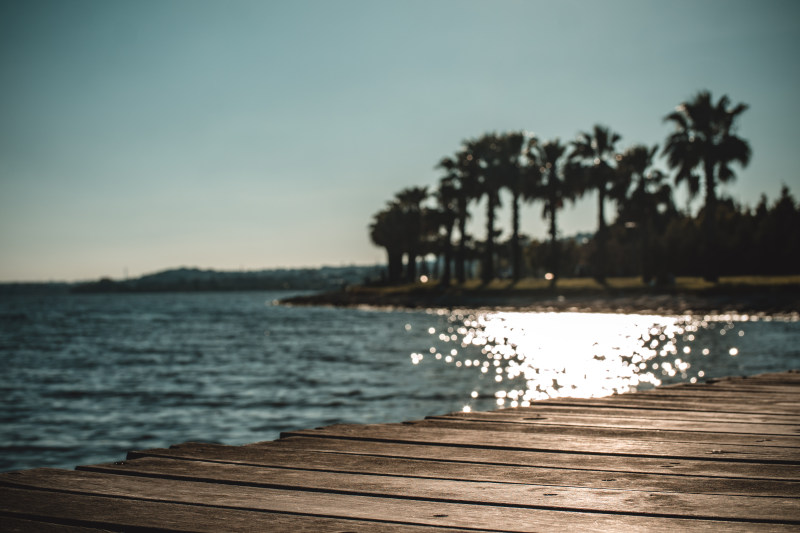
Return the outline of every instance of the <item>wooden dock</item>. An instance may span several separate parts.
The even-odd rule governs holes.
[[[445,415],[402,424],[344,425],[285,433],[278,441],[239,446],[187,443],[163,449],[130,452],[125,461],[66,470],[45,468],[0,474],[0,531],[84,532],[97,531],[289,531],[296,532],[552,531],[800,531],[800,373],[790,372],[685,385],[591,400],[561,399],[538,402],[533,407]]]

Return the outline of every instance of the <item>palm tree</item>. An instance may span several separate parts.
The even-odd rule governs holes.
[[[644,145],[635,145],[619,155],[617,168],[620,183],[624,183],[630,192],[621,201],[619,218],[628,227],[637,231],[640,243],[641,263],[640,267],[643,281],[649,284],[655,272],[654,256],[656,252],[653,237],[654,232],[662,232],[666,224],[666,220],[676,212],[672,197],[671,187],[665,182],[666,174],[652,167],[653,160],[658,150],[657,144],[651,148]]]
[[[456,250],[455,275],[459,283],[463,284],[466,280],[465,266],[467,242],[469,237],[466,231],[466,224],[469,217],[468,208],[469,202],[476,197],[475,193],[478,170],[477,163],[470,152],[465,148],[460,151],[452,158],[445,156],[436,167],[446,170],[447,174],[443,179],[447,179],[453,185],[456,198],[456,213],[459,235],[459,242]]]
[[[565,200],[574,200],[578,192],[575,174],[566,170],[564,157],[567,147],[557,139],[543,143],[534,137],[529,140],[526,154],[532,169],[538,168],[539,183],[533,188],[531,195],[544,200],[543,217],[549,220],[549,232],[550,247],[548,265],[551,275],[550,286],[554,288],[558,280],[560,257],[557,236],[557,211],[563,207]],[[536,171],[532,170],[532,180],[537,177]]]
[[[500,184],[511,192],[512,198],[512,225],[511,248],[512,278],[517,282],[521,276],[521,257],[519,227],[519,205],[526,191],[527,184],[525,179],[529,176],[523,164],[523,149],[526,135],[522,132],[511,132],[498,137],[498,169]]]
[[[407,255],[406,275],[409,282],[416,281],[416,263],[420,250],[423,231],[423,211],[422,204],[428,197],[427,187],[410,187],[402,190],[395,195],[395,202],[404,219],[404,249]]]
[[[619,174],[615,172],[616,160],[615,144],[621,139],[620,135],[603,126],[595,125],[592,132],[582,132],[572,144],[573,149],[570,155],[570,160],[581,164],[580,168],[586,189],[598,190],[598,228],[596,236],[597,248],[597,256],[595,278],[601,283],[605,283],[606,276],[608,231],[605,216],[605,204],[607,199],[619,199],[620,191],[618,180]]]
[[[476,178],[476,197],[486,196],[487,202],[486,220],[487,224],[483,266],[481,273],[482,280],[486,283],[495,278],[494,257],[495,253],[494,249],[496,233],[495,228],[496,210],[500,205],[500,198],[499,193],[502,185],[501,168],[501,141],[497,134],[487,134],[476,140],[465,143],[465,147],[469,153],[467,159],[475,164],[471,173]]]
[[[701,91],[693,99],[678,106],[675,111],[665,116],[664,121],[674,123],[676,131],[667,137],[663,153],[668,156],[668,167],[678,170],[676,183],[686,180],[689,184],[690,195],[694,196],[699,189],[699,178],[695,171],[702,167],[705,198],[703,222],[705,242],[704,278],[715,283],[719,277],[719,267],[716,260],[716,209],[717,201],[716,188],[718,183],[724,183],[736,178],[730,164],[739,163],[743,168],[749,163],[751,152],[749,143],[735,134],[735,121],[749,106],[741,103],[730,109],[730,101],[726,94],[714,104],[710,91]]]
[[[456,178],[448,176],[440,180],[440,184],[436,194],[437,203],[439,208],[437,212],[438,225],[443,228],[445,233],[443,237],[442,245],[443,259],[443,270],[440,282],[441,286],[446,287],[450,285],[451,279],[452,245],[452,235],[455,223],[459,215],[458,211],[459,207],[459,192],[456,183]]]
[[[402,276],[402,262],[404,250],[405,230],[403,223],[403,215],[396,204],[391,204],[384,209],[375,214],[370,225],[370,238],[375,245],[385,248],[387,253],[387,281],[391,284],[398,283]]]

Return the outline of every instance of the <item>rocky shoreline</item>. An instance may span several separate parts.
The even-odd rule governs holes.
[[[317,305],[343,307],[370,306],[368,307],[417,309],[424,308],[513,310],[547,312],[606,312],[652,314],[752,314],[797,316],[800,309],[800,286],[786,286],[719,288],[697,291],[643,290],[494,290],[482,289],[468,290],[427,288],[396,291],[383,291],[360,287],[289,298],[280,302],[286,305]]]

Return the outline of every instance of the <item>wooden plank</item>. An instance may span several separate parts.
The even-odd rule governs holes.
[[[791,385],[796,385],[800,384],[800,370],[795,369],[784,372],[763,374],[752,376],[733,376],[714,378],[709,378],[705,380],[705,384],[755,385],[768,384]]]
[[[443,533],[464,532],[468,530],[397,524],[382,522],[269,512],[149,501],[139,498],[126,498],[41,490],[20,489],[0,486],[0,528],[4,531],[15,531],[5,527],[9,524],[18,523],[24,532],[96,533],[107,529],[124,531],[148,529],[159,531],[180,531],[204,533],[271,531],[288,531],[300,533],[318,533],[325,531],[375,533]],[[76,526],[63,526],[47,522],[67,522]],[[21,519],[17,516],[33,517],[37,519]],[[94,526],[102,529],[86,529]]]
[[[736,387],[709,386],[705,388],[700,387],[696,388],[681,387],[667,388],[658,388],[635,393],[635,396],[684,399],[691,400],[702,399],[714,402],[748,403],[756,403],[760,405],[784,404],[795,408],[799,407],[797,391],[788,389],[779,392],[760,389],[751,389],[741,390]]]
[[[800,379],[790,372],[785,372],[779,375],[771,376],[731,377],[715,378],[709,378],[696,383],[682,382],[662,386],[662,388],[697,387],[741,387],[745,389],[752,388],[770,388],[795,387],[800,384]]]
[[[722,446],[778,447],[789,449],[800,447],[800,435],[793,436],[744,434],[713,432],[665,430],[604,427],[599,426],[595,427],[560,425],[537,425],[533,423],[521,423],[497,421],[439,418],[433,417],[420,421],[410,421],[404,423],[420,427],[436,427],[453,429],[516,433],[542,436],[550,435],[554,437],[595,439],[600,438],[627,441],[651,441],[694,444],[707,444],[715,447]]]
[[[498,431],[464,429],[457,431],[447,428],[427,427],[419,425],[379,424],[364,426],[342,424],[311,430],[287,432],[281,436],[307,436],[415,444],[438,444],[452,446],[467,446],[491,449],[507,449],[537,451],[555,451],[607,455],[615,455],[727,461],[740,461],[794,465],[800,464],[800,451],[796,448],[736,445],[711,445],[703,443],[670,442],[661,440],[627,439],[598,437],[590,439],[554,434],[533,434],[528,438],[521,434]]]
[[[466,428],[473,424],[493,424],[499,427],[515,426],[532,431],[547,431],[568,433],[574,435],[619,436],[625,438],[638,438],[656,434],[660,439],[688,442],[701,442],[735,444],[742,444],[796,447],[800,446],[800,425],[785,424],[780,426],[763,424],[759,426],[721,422],[698,423],[655,420],[606,417],[591,417],[542,415],[526,416],[475,412],[426,417],[424,421],[459,423]]]
[[[31,532],[44,533],[100,533],[110,531],[106,529],[91,528],[34,520],[21,519],[11,516],[3,516],[0,511],[0,527],[4,533],[27,533]],[[3,491],[0,491],[1,496]]]
[[[619,417],[607,415],[601,416],[592,416],[571,414],[519,412],[511,409],[483,412],[456,412],[446,415],[425,417],[431,420],[462,420],[492,422],[509,422],[540,425],[562,425],[581,427],[649,430],[700,433],[726,433],[758,435],[789,436],[800,439],[800,418],[797,423],[771,424],[759,424],[712,420],[701,421],[660,419],[655,417]]]
[[[632,395],[628,399],[624,394],[602,398],[583,399],[573,398],[561,398],[545,400],[536,403],[546,406],[556,405],[573,406],[579,405],[589,407],[593,405],[620,408],[670,410],[692,412],[744,414],[777,415],[784,415],[788,417],[796,417],[800,412],[796,409],[789,409],[776,405],[755,405],[741,404],[703,402],[700,398],[696,401],[678,401],[673,399],[645,398],[638,395]]]
[[[799,418],[795,415],[779,414],[781,415],[749,414],[671,410],[620,408],[593,404],[585,405],[560,405],[544,404],[538,402],[529,407],[505,408],[484,412],[501,416],[521,416],[519,417],[542,415],[572,415],[599,418],[611,417],[621,419],[649,420],[654,419],[665,421],[669,420],[691,422],[700,425],[710,422],[720,422],[745,423],[749,425],[796,425]]]
[[[467,504],[404,499],[288,490],[120,475],[108,475],[91,472],[39,469],[0,475],[0,484],[21,488],[32,488],[173,503],[188,503],[219,508],[280,512],[336,518],[347,518],[443,527],[471,528],[492,530],[501,527],[503,531],[530,532],[532,524],[543,530],[583,531],[587,530],[624,531],[663,531],[671,533],[687,530],[704,531],[794,531],[798,525],[779,522],[698,520],[686,518],[595,513],[532,508]],[[658,497],[666,508],[673,495],[665,493]],[[542,496],[549,499],[557,496]]]
[[[741,379],[742,378],[720,379],[712,378],[694,383],[685,382],[687,381],[662,386],[662,388],[689,388],[696,387],[700,388],[723,387],[742,387],[744,390],[761,388],[768,389],[776,389],[796,387],[800,384],[800,380],[795,378],[789,379],[780,378],[778,379],[764,379],[753,377]]]
[[[767,384],[749,383],[733,384],[721,382],[719,383],[709,384],[695,383],[697,384],[685,383],[681,383],[669,385],[643,391],[640,393],[677,392],[691,392],[709,394],[729,395],[733,393],[756,397],[763,396],[773,396],[790,400],[797,395],[797,384]]]
[[[675,395],[698,396],[706,395],[713,398],[728,399],[736,396],[747,397],[759,401],[766,401],[773,400],[792,402],[797,402],[797,385],[767,385],[729,384],[725,383],[713,384],[696,384],[682,383],[669,386],[661,386],[640,391],[634,394],[651,395]]]
[[[363,455],[373,457],[395,457],[439,461],[508,466],[537,466],[549,468],[564,468],[587,471],[645,473],[689,476],[701,474],[708,477],[739,478],[764,480],[800,481],[800,471],[781,464],[685,460],[630,456],[596,455],[576,453],[523,451],[495,449],[490,451],[475,447],[451,446],[321,438],[290,437],[275,441],[251,444],[242,447],[259,450],[268,447],[278,447],[282,449],[316,451],[340,454]]]
[[[623,394],[597,399],[604,402],[613,399],[629,402],[643,401],[660,402],[685,403],[690,406],[696,404],[707,404],[724,410],[729,409],[743,409],[756,412],[762,411],[795,414],[800,410],[800,405],[793,396],[775,397],[770,397],[763,395],[751,395],[722,392],[714,393],[697,393],[690,391],[671,390],[673,391],[649,391],[632,394]]]
[[[662,467],[657,474],[568,469],[561,460],[558,466],[531,466],[479,464],[472,462],[444,461],[439,460],[338,453],[266,445],[262,447],[188,443],[176,447],[132,452],[130,458],[156,457],[185,460],[194,460],[241,465],[287,467],[345,473],[379,474],[436,479],[568,486],[625,490],[633,488],[649,491],[666,491],[707,494],[758,495],[784,497],[800,497],[800,482],[734,478],[730,477],[721,478],[698,475],[670,475]]]
[[[125,475],[139,475],[176,480],[196,481],[260,487],[370,496],[481,505],[494,505],[671,517],[678,513],[682,516],[705,519],[770,521],[800,524],[800,500],[793,498],[648,491],[642,490],[618,490],[547,485],[415,478],[385,474],[373,475],[237,465],[157,458],[147,458],[130,461],[81,467],[85,471]]]

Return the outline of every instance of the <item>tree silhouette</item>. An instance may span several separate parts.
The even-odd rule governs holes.
[[[410,187],[402,190],[396,194],[395,199],[396,204],[403,217],[404,237],[404,248],[407,258],[406,276],[409,283],[417,280],[416,266],[417,258],[420,252],[422,238],[424,229],[423,212],[422,204],[428,197],[427,187]]]
[[[464,148],[452,158],[444,157],[436,167],[444,169],[447,173],[445,177],[453,187],[456,198],[456,218],[459,234],[459,241],[456,252],[455,273],[457,281],[462,284],[466,281],[465,265],[468,236],[466,230],[466,223],[469,217],[468,204],[476,196],[475,192],[478,172],[477,163],[473,158],[472,154]]]
[[[370,237],[373,243],[386,249],[387,255],[388,282],[392,284],[400,282],[402,275],[402,264],[406,231],[404,225],[404,215],[397,204],[391,204],[374,215],[370,228]]]
[[[467,160],[475,163],[471,173],[476,179],[476,198],[486,196],[486,238],[481,276],[483,282],[487,283],[495,278],[495,268],[494,263],[496,230],[495,232],[496,209],[500,206],[500,198],[499,193],[503,184],[502,180],[501,141],[497,134],[487,134],[476,140],[469,141],[464,145],[468,152]]]
[[[702,168],[705,199],[703,224],[705,243],[704,278],[715,283],[719,277],[719,266],[717,260],[716,224],[717,184],[732,180],[735,176],[730,164],[738,163],[743,167],[749,163],[751,152],[749,144],[735,134],[735,120],[749,107],[741,102],[729,110],[730,99],[723,95],[715,105],[710,92],[701,90],[693,99],[678,106],[675,111],[665,116],[664,121],[674,123],[677,130],[667,138],[663,153],[667,155],[669,168],[677,169],[676,182],[688,181],[690,195],[694,196],[699,190],[699,176],[695,173],[698,168]]]
[[[790,228],[800,227],[800,204],[797,204],[785,183],[781,189],[780,196],[775,202],[771,209],[767,207],[767,202],[765,196],[761,201],[757,209],[756,251],[758,259],[756,267],[761,273],[776,274],[788,274],[800,272],[800,234],[796,231],[786,231]]]
[[[496,158],[498,178],[503,187],[509,190],[512,196],[512,220],[511,255],[512,277],[514,281],[518,281],[521,276],[522,257],[520,247],[519,217],[520,201],[524,199],[526,191],[530,186],[525,179],[530,176],[523,162],[525,137],[524,132],[511,132],[497,137],[495,145],[497,154]]]
[[[578,184],[574,172],[566,169],[565,155],[567,147],[557,139],[542,143],[535,136],[529,140],[526,154],[533,169],[538,168],[538,182],[533,189],[533,196],[544,201],[543,218],[549,220],[549,250],[548,267],[551,275],[550,286],[555,287],[559,276],[560,258],[557,236],[557,211],[563,207],[565,201],[574,199],[578,192]],[[536,173],[532,172],[531,178],[536,179]]]
[[[443,269],[440,284],[444,287],[449,286],[451,281],[452,245],[452,235],[455,223],[459,216],[459,191],[457,185],[457,178],[452,176],[448,176],[441,179],[439,186],[436,192],[436,197],[438,206],[437,217],[438,225],[444,229],[444,235],[442,238]]]
[[[643,281],[649,284],[655,273],[655,249],[654,236],[664,231],[667,219],[675,214],[671,188],[665,181],[666,175],[657,169],[652,168],[653,160],[658,150],[658,146],[649,147],[642,145],[634,145],[618,156],[617,170],[620,182],[628,187],[629,192],[621,201],[618,218],[628,227],[635,230],[639,236],[640,259],[640,269]]]
[[[607,199],[619,200],[624,194],[624,188],[620,180],[620,175],[615,171],[616,163],[616,157],[615,144],[621,139],[620,135],[603,126],[595,125],[592,132],[581,132],[577,140],[572,143],[572,151],[570,155],[570,160],[578,164],[584,188],[598,191],[598,229],[595,237],[597,244],[597,255],[595,263],[595,278],[601,283],[605,283],[607,266],[607,252],[608,230],[605,218],[605,204]]]

